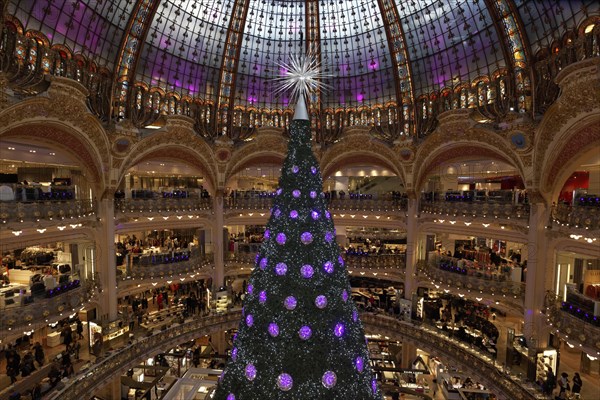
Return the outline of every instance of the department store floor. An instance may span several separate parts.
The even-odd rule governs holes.
[[[579,371],[580,359],[580,353],[564,347],[560,349],[560,364],[557,375],[563,372],[568,372],[570,382],[575,372],[579,372],[583,381],[580,399],[586,400],[600,400],[600,380],[598,374],[586,374]],[[15,385],[10,385],[10,379],[6,374],[6,359],[2,353],[0,360],[0,399],[7,398],[9,393],[14,390],[24,393],[36,383],[32,378],[41,379],[47,375],[37,376],[33,375],[26,378],[19,377]],[[500,333],[497,345],[498,350],[497,363],[506,363],[506,346],[507,328],[511,328],[518,332],[522,331],[520,318],[514,317],[508,317],[498,316],[494,322],[498,328]],[[73,360],[75,374],[89,366],[97,358],[90,353],[88,347],[82,345],[79,360]],[[106,344],[106,342],[103,357],[112,351],[116,351],[127,343],[128,335],[124,335]],[[63,344],[53,347],[44,346],[45,360],[46,365],[65,349]],[[431,390],[426,395],[435,400],[445,400],[439,383],[435,396]],[[147,331],[136,324],[133,333],[134,337],[146,336]],[[34,333],[31,340],[32,345],[36,342],[45,343],[44,337],[40,334]],[[149,301],[147,312],[158,311],[157,305]],[[401,399],[421,399],[424,397],[402,394]],[[433,388],[433,375],[424,375],[431,389]],[[522,369],[521,373],[525,374],[525,362],[520,365],[512,367]],[[444,360],[448,365],[452,365],[451,360]],[[391,400],[391,397],[385,399]],[[554,394],[558,393],[557,389]]]

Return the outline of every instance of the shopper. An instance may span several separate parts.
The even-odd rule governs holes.
[[[575,372],[573,379],[572,393],[575,393],[579,394],[581,390],[582,386],[583,383],[579,373],[577,372]]]
[[[44,364],[45,356],[44,351],[42,345],[38,342],[37,341],[33,347],[35,361],[39,364],[40,368]]]
[[[544,394],[549,395],[551,395],[556,385],[556,378],[551,367],[547,370],[546,380],[543,384],[543,390]]]
[[[83,339],[84,338],[83,333],[83,325],[81,320],[77,318],[76,323],[77,324],[76,331],[79,339]]]
[[[560,389],[559,393],[557,397],[559,399],[567,399],[566,392],[570,391],[570,386],[567,372],[563,372],[558,382]]]
[[[8,376],[9,376],[11,381],[11,385],[15,383],[17,380],[17,378],[19,371],[18,365],[15,369],[15,359],[13,355],[10,355],[7,359],[7,368],[6,372]]]
[[[50,383],[52,387],[56,386],[61,379],[61,374],[56,364],[51,365],[51,369],[48,374],[48,378],[50,379]]]

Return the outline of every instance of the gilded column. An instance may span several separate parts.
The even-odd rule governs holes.
[[[213,209],[215,216],[212,228],[212,237],[214,253],[214,262],[213,285],[213,289],[218,290],[218,288],[224,285],[224,251],[225,251],[223,234],[224,216],[224,199],[222,190],[217,190],[214,199]]]
[[[418,245],[417,212],[418,213],[418,198],[409,198],[406,218],[407,224],[407,235],[406,258],[405,281],[405,292],[404,297],[407,299],[412,299],[412,295],[416,288],[417,265]]]
[[[114,216],[114,196],[112,194],[103,196],[99,203],[98,210],[99,222],[97,248],[97,265],[102,291],[100,298],[100,318],[110,321],[116,320],[118,316],[117,310],[117,300],[118,294],[117,290],[116,273],[115,231]]]

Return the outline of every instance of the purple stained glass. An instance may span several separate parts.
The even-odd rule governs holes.
[[[358,372],[361,373],[363,372],[364,368],[364,361],[362,357],[357,357],[355,360],[355,366]]]
[[[296,165],[295,164],[292,168],[292,172],[295,174],[299,172],[299,167]]]
[[[303,340],[308,340],[312,335],[312,331],[310,327],[308,326],[302,326],[299,331],[298,333],[300,338]]]
[[[317,168],[315,166],[311,166],[311,172],[313,175],[317,173]]]
[[[285,391],[289,391],[293,386],[293,381],[292,376],[286,373],[283,373],[278,376],[277,381],[277,385],[280,390]]]
[[[289,296],[284,300],[284,304],[285,308],[289,310],[293,310],[296,308],[297,304],[297,300],[293,296]]]
[[[235,395],[233,393],[229,393],[226,400],[235,400]]]
[[[247,286],[247,290],[248,294],[252,294],[253,292],[253,286],[254,285],[250,284]]]
[[[323,267],[326,273],[330,274],[334,272],[334,266],[332,262],[330,261],[328,261],[324,263]]]
[[[327,371],[323,374],[322,379],[322,385],[329,389],[334,387],[337,383],[337,379],[336,374],[332,371]]]
[[[260,264],[259,262],[259,266],[263,271],[266,267],[268,262],[268,258],[264,257],[266,258],[261,259]]]
[[[300,197],[301,193],[300,190],[296,189],[292,191],[292,193],[293,197],[297,198]]]
[[[294,219],[298,218],[298,211],[294,210],[293,209],[290,213],[290,218]]]
[[[276,240],[278,244],[282,245],[286,243],[286,235],[282,232],[281,232],[277,234]]]
[[[270,323],[268,327],[268,331],[271,336],[273,337],[277,337],[279,334],[279,328],[277,324],[275,323]]]
[[[270,230],[266,229],[268,230],[265,230],[264,234],[264,238],[267,239],[271,238],[270,237]]]
[[[376,393],[377,391],[377,383],[375,379],[374,378],[371,382],[371,386],[373,393]]]
[[[256,377],[257,372],[256,367],[252,364],[247,364],[245,368],[245,374],[246,378],[250,381],[253,381]]]
[[[340,254],[340,256],[338,256],[338,261],[341,266],[344,266],[345,263],[343,258]]]
[[[309,232],[303,232],[300,238],[302,243],[306,245],[312,243],[313,239],[313,237],[311,233]]]
[[[347,302],[348,298],[348,294],[347,290],[343,290],[342,295],[342,300],[345,302]]]
[[[235,347],[232,349],[231,356],[232,360],[235,361],[236,361],[237,357],[238,351],[237,347]]]
[[[332,241],[334,236],[333,236],[332,232],[327,231],[325,235],[325,239],[327,242],[331,242]]]
[[[326,211],[325,214],[326,218],[329,219],[331,218],[331,215],[329,211]]]
[[[259,294],[259,301],[262,305],[263,304],[267,301],[267,295],[266,291],[261,291]]]
[[[308,279],[312,277],[314,273],[313,267],[310,265],[306,264],[301,267],[301,274],[304,278]]]
[[[248,314],[245,319],[246,323],[246,324],[248,327],[252,327],[254,322],[253,316],[252,314]]]
[[[273,214],[276,216],[274,217],[279,217],[281,215],[281,211],[280,209],[276,209]]]
[[[345,329],[344,325],[341,323],[339,323],[335,325],[334,330],[334,334],[336,337],[340,337],[344,335]]]
[[[315,298],[315,304],[317,308],[322,309],[326,307],[327,305],[327,300],[326,296],[322,295],[320,295]]]
[[[282,276],[286,274],[287,270],[287,265],[284,263],[278,263],[275,268],[275,271],[277,275]]]
[[[358,313],[355,309],[352,313],[352,318],[354,322],[357,322],[358,318]]]
[[[317,220],[319,217],[319,213],[316,211],[312,211],[311,214],[311,218],[312,216],[313,220]]]
[[[309,196],[310,194],[310,198],[315,199],[317,196],[317,192],[315,191],[310,191]]]

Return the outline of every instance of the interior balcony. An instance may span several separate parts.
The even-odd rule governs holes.
[[[8,227],[12,230],[22,230],[26,228],[33,228],[39,231],[51,228],[56,228],[61,230],[68,224],[83,224],[91,221],[95,221],[97,212],[95,203],[91,200],[71,200],[54,200],[22,201],[0,202],[0,221],[4,227]]]
[[[521,282],[521,270],[514,268],[513,274],[518,273],[518,279],[509,272],[491,270],[485,266],[477,267],[470,267],[461,264],[461,260],[451,257],[438,255],[437,252],[430,252],[427,264],[422,262],[422,271],[430,284],[447,292],[451,292],[461,297],[465,296],[476,299],[481,302],[483,300],[494,303],[499,302],[518,312],[524,312],[525,283]]]
[[[204,211],[208,211],[212,210],[213,205],[211,198],[132,198],[130,199],[115,199],[115,217],[122,221],[136,220],[140,218],[147,218],[162,217],[167,219],[171,217],[180,219],[184,216]]]

